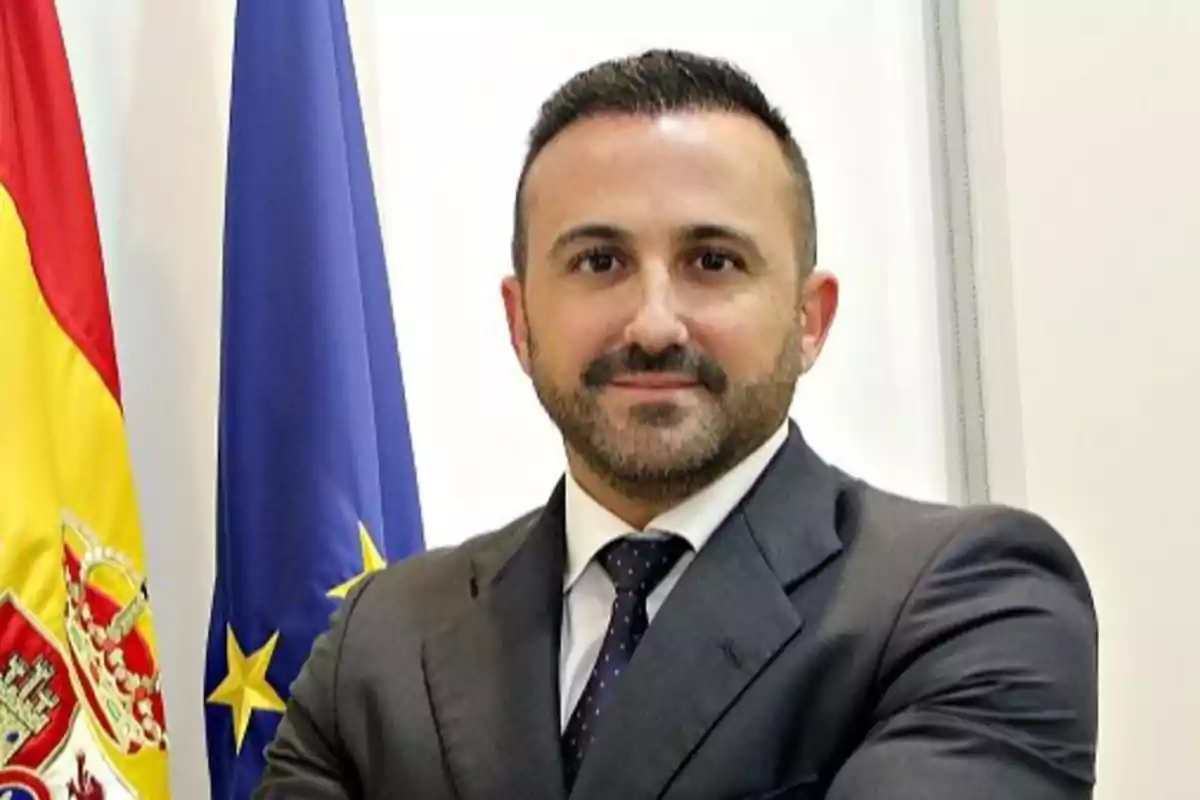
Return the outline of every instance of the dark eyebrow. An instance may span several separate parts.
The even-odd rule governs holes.
[[[632,238],[627,232],[614,226],[595,223],[586,223],[570,228],[555,239],[550,251],[551,255],[556,255],[569,246],[581,240],[596,240],[608,242],[627,242]]]
[[[762,255],[751,235],[730,226],[712,223],[706,223],[689,226],[677,235],[678,242],[694,244],[714,240],[726,240],[737,244],[761,260]],[[633,238],[629,232],[615,226],[601,223],[585,223],[570,228],[555,239],[550,251],[552,255],[556,255],[571,245],[583,240],[617,243],[627,243]]]

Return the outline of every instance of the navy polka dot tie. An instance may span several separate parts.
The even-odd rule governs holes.
[[[594,740],[605,709],[611,700],[616,684],[648,626],[646,599],[690,546],[677,536],[665,539],[619,539],[602,549],[596,558],[612,579],[616,591],[611,620],[595,666],[563,734],[562,745],[565,774],[568,790],[572,785],[588,748]]]

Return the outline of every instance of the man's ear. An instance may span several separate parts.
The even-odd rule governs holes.
[[[803,362],[803,370],[806,374],[817,362],[835,318],[839,299],[839,285],[836,277],[829,273],[814,271],[806,279],[799,298],[798,318],[801,329],[801,351]]]
[[[528,327],[526,318],[522,284],[516,276],[510,275],[502,279],[501,290],[510,337],[510,343],[524,372],[529,376],[532,369],[528,345]]]

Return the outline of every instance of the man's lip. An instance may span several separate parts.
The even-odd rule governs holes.
[[[694,378],[685,376],[665,375],[648,375],[643,375],[623,377],[612,381],[613,385],[622,388],[647,389],[665,389],[686,388],[698,386],[699,382]]]

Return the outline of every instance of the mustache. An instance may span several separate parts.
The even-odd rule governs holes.
[[[590,362],[582,375],[582,383],[587,388],[596,389],[611,383],[618,378],[628,375],[662,373],[680,375],[690,378],[710,392],[717,395],[723,394],[728,386],[728,375],[716,361],[704,354],[678,345],[672,345],[653,354],[635,343],[620,350],[603,355]]]

